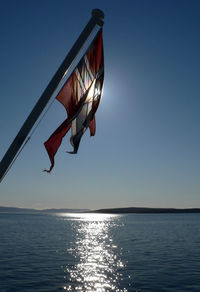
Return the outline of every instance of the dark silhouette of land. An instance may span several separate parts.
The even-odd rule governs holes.
[[[183,209],[171,208],[154,208],[138,207],[118,208],[98,209],[99,210],[78,209],[46,209],[40,210],[24,208],[8,207],[6,207],[0,206],[0,213],[92,213],[117,214],[134,213],[138,214],[139,213],[147,214],[149,213],[153,214],[164,213],[200,213],[200,208],[187,208]]]
[[[9,213],[73,213],[73,212],[77,213],[90,211],[87,209],[54,209],[44,209],[40,210],[34,209],[22,208],[10,207],[6,207],[0,206],[0,212]]]
[[[138,207],[130,207],[126,208],[119,208],[101,209],[93,211],[90,211],[88,212],[101,213],[121,214],[126,213],[200,213],[200,208],[187,208],[183,209],[169,208],[156,208]]]

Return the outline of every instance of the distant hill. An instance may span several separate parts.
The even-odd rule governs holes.
[[[163,213],[200,213],[200,208],[187,208],[183,209],[169,208],[154,208],[138,207],[118,208],[98,209],[98,210],[80,209],[54,209],[56,208],[49,209],[45,209],[41,210],[24,208],[8,207],[6,207],[0,206],[0,213],[27,213],[25,214],[34,213],[96,213],[115,214],[136,213],[150,214]]]
[[[40,210],[40,212],[51,213],[74,213],[72,212],[78,213],[83,212],[87,212],[90,210],[88,209],[43,209],[45,210]]]
[[[7,213],[71,213],[75,212],[76,213],[83,212],[87,212],[90,210],[88,209],[55,209],[46,209],[40,210],[24,208],[8,207],[6,207],[0,206],[0,212]]]
[[[188,208],[184,209],[168,208],[154,208],[136,207],[131,207],[127,208],[117,208],[101,209],[92,211],[88,211],[89,213],[93,212],[94,213],[111,213],[115,214],[132,213],[200,213],[200,208]]]

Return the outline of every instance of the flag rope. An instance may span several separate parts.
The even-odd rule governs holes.
[[[50,103],[46,110],[41,117],[36,125],[31,132],[31,133],[29,137],[31,138],[34,133],[38,127],[41,122],[44,118],[47,113],[55,101],[56,99],[56,97],[54,97],[53,101]]]
[[[51,107],[55,101],[56,99],[56,97],[55,97],[52,102],[51,102],[46,110],[39,120],[38,122],[24,143],[18,152],[10,165],[4,174],[0,181],[0,183],[11,168],[14,163],[21,153],[29,141],[39,125]]]
[[[26,145],[29,141],[31,137],[29,136],[26,140],[25,142],[20,149],[16,155],[12,162],[9,166],[8,168],[2,177],[0,181],[1,182],[12,166],[22,151]]]

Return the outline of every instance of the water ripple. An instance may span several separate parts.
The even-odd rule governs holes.
[[[72,266],[67,264],[65,271],[68,276],[68,283],[64,286],[64,290],[69,291],[88,291],[99,292],[117,291],[119,292],[128,290],[124,289],[119,289],[118,282],[120,282],[121,276],[120,269],[124,268],[125,264],[121,260],[117,251],[117,245],[113,243],[113,240],[111,236],[111,230],[120,226],[117,220],[117,216],[94,214],[84,214],[79,216],[77,221],[77,217],[71,218],[72,222],[72,228],[75,230],[76,236],[75,246],[70,247],[67,251],[73,255],[74,257],[78,259],[78,263]]]

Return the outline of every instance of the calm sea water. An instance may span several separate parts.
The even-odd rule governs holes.
[[[57,291],[91,291],[95,292],[148,291],[158,292],[167,291],[200,291],[200,214],[140,214],[118,215],[90,214],[62,214],[58,215],[32,214],[4,214],[0,213],[0,292],[32,292],[42,291],[46,292]]]

